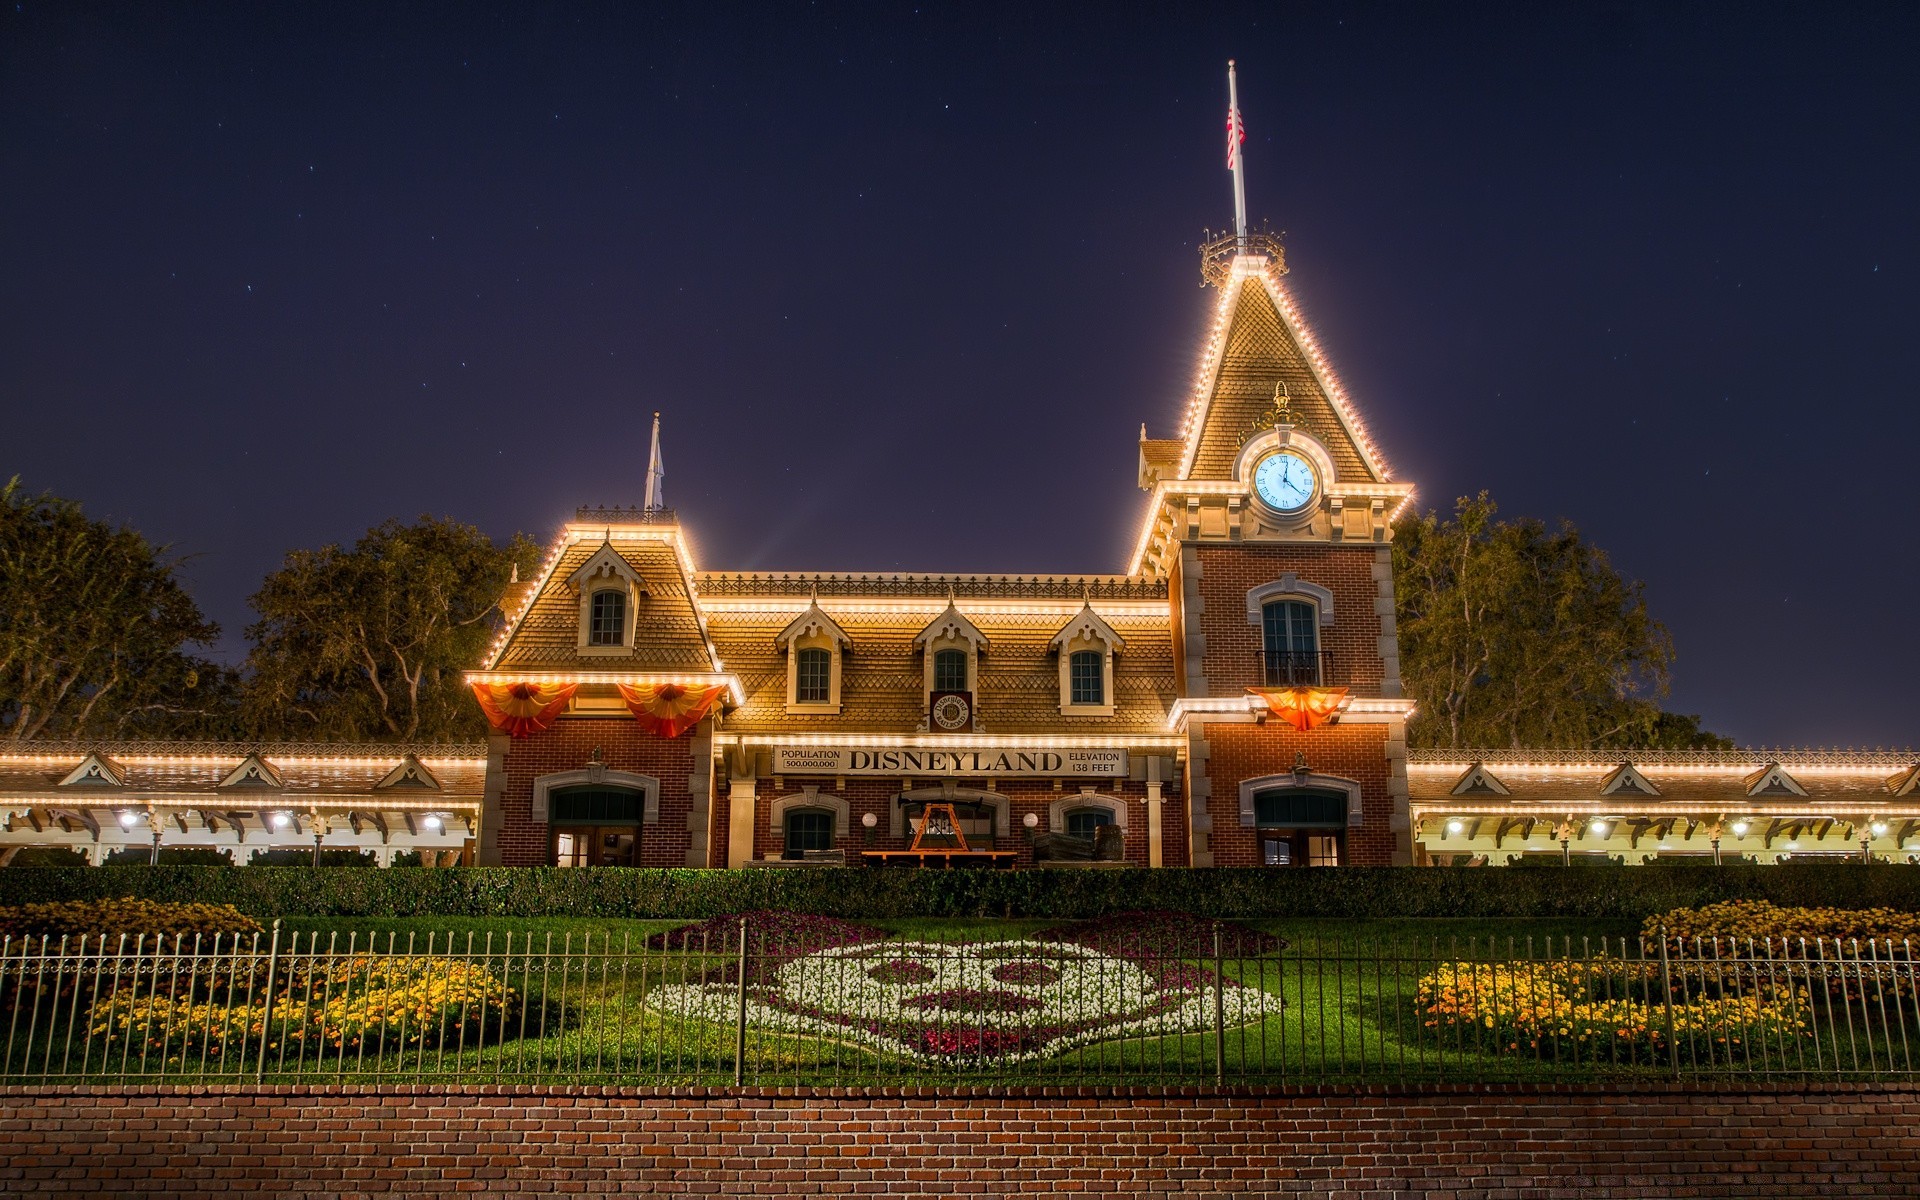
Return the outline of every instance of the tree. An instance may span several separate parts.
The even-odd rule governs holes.
[[[1394,555],[1403,682],[1420,707],[1408,733],[1413,745],[1596,748],[1610,746],[1715,746],[1731,744],[1699,728],[1698,718],[1663,712],[1655,700],[1667,692],[1673,649],[1666,629],[1649,615],[1640,582],[1622,579],[1602,551],[1585,541],[1570,523],[1553,530],[1537,520],[1495,521],[1496,505],[1485,494],[1458,500],[1451,521],[1432,513],[1405,519],[1395,528]]]
[[[24,494],[16,477],[0,489],[0,735],[15,741],[52,737],[174,735],[201,732],[202,724],[219,724],[231,677],[224,669],[186,652],[186,646],[210,644],[220,633],[202,614],[176,575],[179,564],[133,529],[88,519],[77,503],[47,494]]]
[[[390,740],[444,740],[482,736],[484,723],[462,681],[462,671],[477,667],[500,620],[499,603],[515,565],[532,568],[537,548],[521,534],[501,548],[472,526],[424,516],[411,526],[392,519],[369,530],[354,546],[291,551],[250,600],[260,619],[247,630],[252,642],[244,708],[254,736]]]

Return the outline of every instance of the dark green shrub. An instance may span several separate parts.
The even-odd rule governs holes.
[[[1230,917],[1514,917],[1631,918],[1729,900],[1762,899],[1784,906],[1885,907],[1920,912],[1920,870],[1899,864],[1818,863],[1791,866],[1674,864],[1661,869],[1548,870],[1398,868],[932,871],[815,868],[778,871],[590,868],[490,868],[315,870],[309,866],[232,868],[165,866],[0,870],[0,904],[125,896],[229,904],[255,916],[653,917],[694,919],[767,908],[856,919],[928,916],[1092,917],[1142,908]]]

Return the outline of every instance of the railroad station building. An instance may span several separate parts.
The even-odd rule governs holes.
[[[507,593],[500,636],[467,680],[493,731],[486,747],[342,747],[92,743],[0,750],[0,858],[25,845],[70,845],[99,862],[110,850],[166,845],[339,848],[513,866],[791,867],[834,862],[875,867],[1497,865],[1529,858],[1857,855],[1903,861],[1920,826],[1920,765],[1895,756],[1849,752],[1409,752],[1395,628],[1391,525],[1410,499],[1289,296],[1280,244],[1256,234],[1218,239],[1202,249],[1214,319],[1179,429],[1141,437],[1134,465],[1143,501],[1133,557],[1112,575],[745,572],[694,561],[676,515],[656,498],[633,508],[584,508],[555,535],[542,567]]]

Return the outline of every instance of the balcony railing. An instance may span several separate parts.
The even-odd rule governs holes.
[[[1264,669],[1265,685],[1269,687],[1318,687],[1333,686],[1332,653],[1328,651],[1270,651],[1264,651]]]

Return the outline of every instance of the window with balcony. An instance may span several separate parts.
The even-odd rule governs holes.
[[[1330,665],[1318,645],[1319,618],[1315,605],[1303,599],[1271,600],[1262,606],[1262,619],[1265,685],[1271,687],[1326,687],[1330,682]]]

